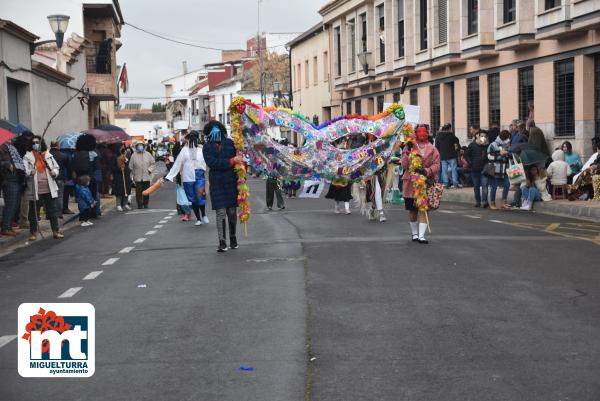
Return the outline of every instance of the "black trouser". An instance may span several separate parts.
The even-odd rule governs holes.
[[[116,195],[116,205],[118,206],[125,207],[127,204],[128,195],[122,196],[120,196]]]
[[[145,196],[143,195],[143,191],[144,191],[149,188],[150,184],[150,181],[137,181],[135,182],[136,190],[136,199],[138,208],[147,207],[149,202],[149,195]]]
[[[69,210],[69,201],[70,197],[73,193],[74,189],[73,185],[69,185],[65,184],[62,196],[62,210],[63,214],[64,212]]]
[[[2,190],[4,201],[4,207],[2,211],[2,220],[1,231],[7,231],[11,229],[15,214],[18,208],[21,194],[20,185],[18,181],[12,180],[5,180],[2,185]]]
[[[64,205],[63,207],[64,202],[64,198],[63,196],[65,188],[65,184],[64,180],[58,180],[57,178],[56,182],[58,187],[58,196],[56,199],[57,213],[60,217],[61,216],[63,215]]]
[[[81,209],[80,211],[80,215],[79,220],[82,222],[86,222],[90,220],[92,212],[92,210],[91,208],[87,208],[85,209]]]
[[[277,179],[269,177],[266,182],[266,201],[267,207],[273,207],[274,197],[275,195],[277,198],[277,207],[280,208],[284,207],[284,201],[281,189],[278,184]]]
[[[51,227],[53,232],[59,232],[59,227],[56,206],[56,198],[55,200],[50,193],[44,194],[38,194],[39,199],[36,201],[29,201],[29,207],[28,218],[30,226],[30,232],[35,234],[38,230],[38,221],[36,217],[39,216],[39,208],[43,205],[46,212],[47,216],[50,221]],[[37,205],[37,211],[35,208]]]

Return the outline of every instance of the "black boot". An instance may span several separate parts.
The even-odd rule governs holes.
[[[230,237],[230,249],[237,249],[238,247],[238,245],[237,240],[235,236],[231,236],[233,237]]]
[[[222,240],[219,241],[219,246],[217,250],[217,252],[226,252],[228,248],[227,249],[226,241]]]

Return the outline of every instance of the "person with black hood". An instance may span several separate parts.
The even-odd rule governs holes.
[[[12,226],[14,218],[19,206],[21,191],[25,176],[25,167],[23,161],[16,148],[9,142],[0,145],[0,168],[1,186],[4,202],[4,206],[2,210],[2,221],[0,235],[5,236],[15,236],[17,235]]]
[[[28,201],[24,195],[25,191],[25,178],[23,178],[20,189],[20,193],[19,197],[20,201],[17,213],[15,214],[15,218],[19,224],[19,228],[29,228],[28,215],[29,205]],[[24,131],[21,135],[16,137],[13,142],[14,146],[17,150],[20,157],[23,158],[28,151],[30,146],[31,141],[34,135],[32,131]]]
[[[489,144],[488,140],[488,136],[485,132],[480,131],[465,152],[465,156],[471,167],[471,176],[473,183],[475,198],[475,207],[488,207],[488,176],[483,173],[483,169],[488,162],[487,149]]]
[[[219,241],[217,252],[227,252],[226,235],[226,219],[229,225],[230,249],[238,249],[236,234],[237,210],[237,178],[234,168],[235,164],[244,161],[243,155],[237,155],[234,143],[227,135],[226,127],[218,121],[211,121],[204,127],[204,134],[207,141],[203,148],[203,156],[209,171],[209,189],[212,208],[216,211],[216,219]]]
[[[68,170],[68,166],[69,160],[68,156],[60,151],[59,145],[57,141],[52,141],[50,145],[50,152],[58,164],[60,169],[60,174],[56,177],[56,181],[58,186],[57,208],[58,216],[61,220],[63,217],[63,211],[68,208],[68,204],[64,205],[65,180],[69,178],[64,175]]]
[[[439,152],[441,160],[441,180],[444,186],[448,188],[455,187],[462,187],[458,179],[457,161],[460,144],[458,139],[452,130],[441,130],[436,137],[435,146]],[[452,186],[449,185],[448,176],[448,167],[450,167],[452,176]]]

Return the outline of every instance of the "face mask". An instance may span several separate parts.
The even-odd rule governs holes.
[[[41,145],[38,143],[34,143],[32,147],[32,148],[34,151],[38,151],[39,152],[41,148]]]
[[[481,136],[478,136],[477,141],[476,139],[477,144],[481,145],[485,145],[487,142],[487,136],[483,135],[479,135]]]
[[[142,146],[137,146],[136,149],[138,153],[140,153],[144,151],[144,147]]]
[[[218,142],[220,142],[221,138],[221,131],[219,127],[215,126],[211,129],[209,137],[211,141]]]

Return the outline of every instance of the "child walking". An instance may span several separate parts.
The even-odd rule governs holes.
[[[96,206],[96,203],[89,188],[90,180],[90,176],[84,175],[80,176],[75,187],[78,204],[80,215],[79,219],[83,227],[91,226],[94,224],[90,220],[92,213],[93,208]]]

